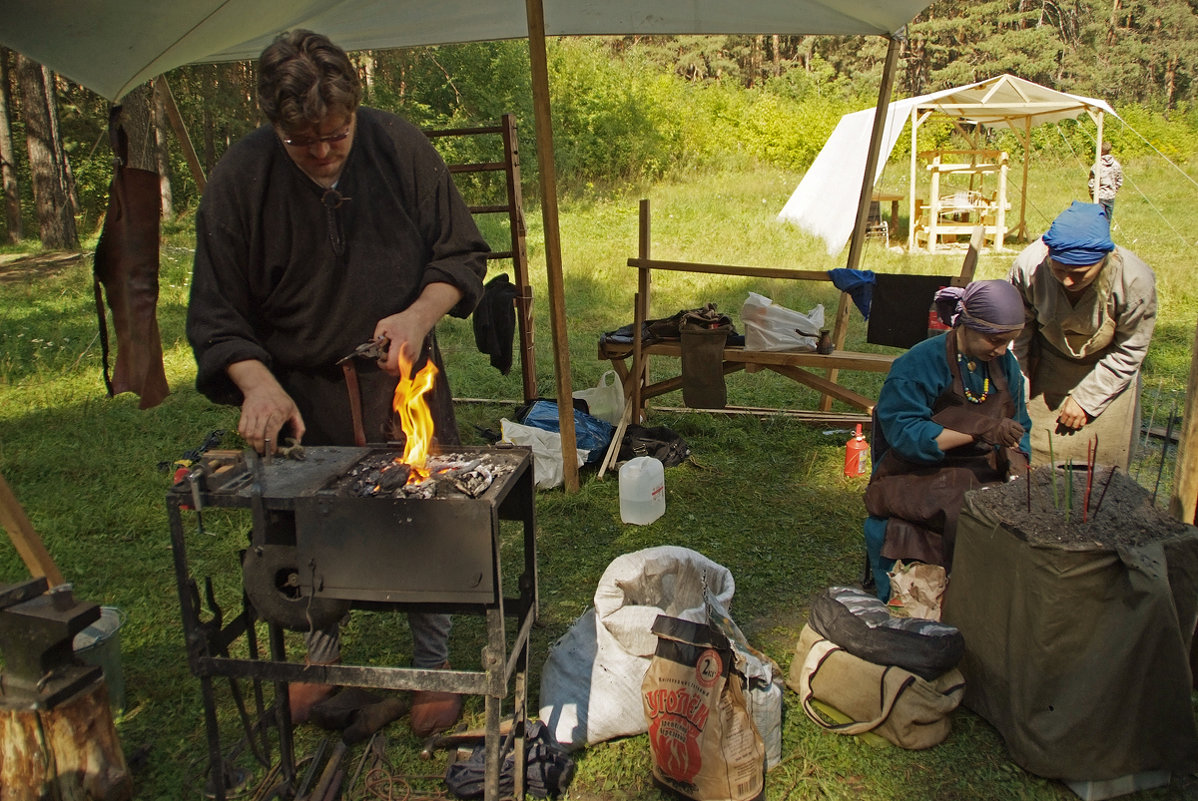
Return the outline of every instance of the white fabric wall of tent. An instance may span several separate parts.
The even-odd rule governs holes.
[[[992,128],[1009,128],[1018,134],[1024,146],[1019,231],[1026,236],[1024,209],[1026,200],[1029,141],[1031,128],[1042,123],[1074,119],[1088,113],[1097,126],[1096,142],[1101,143],[1104,114],[1116,114],[1105,101],[1060,92],[1008,74],[980,82],[912,98],[891,101],[886,110],[879,158],[871,184],[880,180],[886,161],[909,121],[911,133],[910,187],[916,187],[919,126],[935,115]],[[858,198],[853,180],[866,174],[866,155],[876,109],[865,109],[844,116],[779,214],[779,220],[790,222],[824,240],[829,256],[840,252],[852,233]],[[909,188],[910,220],[915,221],[915,192]],[[907,247],[914,248],[914,232],[912,227]]]

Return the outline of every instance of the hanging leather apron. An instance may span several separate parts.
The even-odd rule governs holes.
[[[865,506],[871,515],[887,518],[886,534],[881,553],[885,558],[919,561],[951,568],[957,521],[966,491],[1006,481],[1011,460],[1023,458],[1009,453],[1010,449],[997,448],[985,443],[972,443],[947,451],[940,463],[929,465],[903,459],[892,447],[885,452],[875,467],[865,494]],[[949,429],[971,433],[995,418],[1015,416],[1016,408],[1001,368],[996,366],[990,373],[991,392],[981,403],[967,401],[959,368],[955,334],[946,338],[946,354],[953,382],[933,405],[932,420]]]
[[[140,396],[139,409],[157,406],[169,393],[156,314],[158,294],[159,254],[160,183],[158,173],[127,167],[128,137],[119,122],[119,105],[110,113],[110,138],[117,161],[109,192],[109,203],[101,235],[94,254],[94,288],[100,333],[105,384],[110,397],[125,392],[134,392]],[[103,297],[106,293],[117,341],[117,358],[110,380],[108,371],[109,341]]]
[[[1090,306],[1043,323],[1032,344],[1033,364],[1029,386],[1028,412],[1032,421],[1031,444],[1033,464],[1042,465],[1069,460],[1080,463],[1086,459],[1088,446],[1097,435],[1099,448],[1097,463],[1127,468],[1132,456],[1140,419],[1139,400],[1140,374],[1107,407],[1101,414],[1078,431],[1057,431],[1059,410],[1070,392],[1092,372],[1096,363],[1105,356],[1114,339],[1116,324],[1115,314],[1109,311],[1096,328]],[[1094,289],[1109,302],[1110,291],[1106,283],[1114,270],[1104,270]]]

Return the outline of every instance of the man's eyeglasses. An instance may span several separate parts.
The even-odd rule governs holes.
[[[351,126],[347,126],[342,131],[327,136],[319,137],[309,137],[305,136],[287,137],[282,138],[283,143],[289,146],[299,148],[310,148],[320,143],[329,144],[331,145],[344,140],[349,136],[351,130]]]

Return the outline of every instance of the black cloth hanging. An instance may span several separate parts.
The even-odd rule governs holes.
[[[490,355],[490,363],[504,375],[509,374],[513,360],[513,340],[516,324],[514,301],[519,295],[519,290],[510,280],[506,273],[501,273],[486,284],[482,298],[473,313],[472,320],[476,345],[481,353]]]
[[[952,276],[898,275],[894,274],[876,273],[868,323],[866,341],[872,344],[909,348],[929,337],[929,329],[937,328],[932,321],[938,322],[932,312],[934,296],[937,290],[951,284]],[[940,332],[932,329],[933,334]]]

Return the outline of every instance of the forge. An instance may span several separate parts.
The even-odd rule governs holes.
[[[538,611],[532,454],[527,448],[458,446],[426,458],[426,476],[414,478],[399,449],[388,445],[304,447],[301,458],[261,459],[256,453],[227,451],[208,456],[168,493],[167,505],[189,665],[202,684],[209,742],[209,789],[212,797],[223,798],[238,771],[217,721],[214,677],[226,677],[239,709],[252,697],[258,707],[241,715],[245,737],[257,739],[265,726],[276,730],[282,780],[294,788],[297,780],[287,704],[267,704],[262,689],[273,682],[275,699],[285,698],[286,682],[303,681],[395,690],[437,690],[485,696],[487,761],[486,798],[498,797],[500,710],[515,678],[514,714],[521,727],[527,716],[525,682],[529,635]],[[338,622],[349,610],[454,612],[485,616],[486,634],[480,669],[433,670],[371,665],[305,665],[302,653],[287,656],[283,630],[304,631]],[[240,563],[226,566],[240,572],[245,594],[235,616],[223,613],[214,599],[211,576],[204,578],[206,610],[186,552],[196,534],[184,525],[184,511],[223,507],[247,512],[253,525]],[[500,520],[523,523],[523,556],[507,558],[515,580],[504,583]],[[269,654],[260,653],[255,632],[259,620],[267,626]],[[251,693],[236,687],[245,680],[253,685]]]

